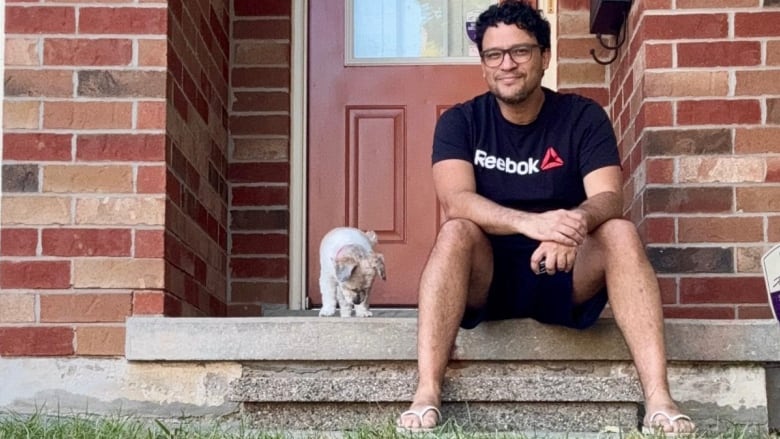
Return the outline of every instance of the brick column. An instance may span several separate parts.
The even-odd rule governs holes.
[[[3,150],[2,208],[0,254],[0,355],[121,355],[124,351],[124,318],[134,312],[162,312],[152,305],[164,287],[163,238],[165,215],[165,42],[167,13],[166,2],[116,2],[109,6],[73,2],[56,6],[11,0],[6,3],[6,55]]]
[[[262,306],[287,307],[288,300],[289,208],[290,64],[291,0],[234,0],[232,77],[231,138],[233,149],[230,157],[231,213],[230,314],[236,316],[262,315]]]
[[[672,12],[672,1],[638,0],[632,8],[628,30],[630,36],[618,62],[610,67],[610,93],[612,116],[618,131],[625,177],[626,214],[639,225],[654,267],[660,274],[667,317],[706,318],[770,318],[760,266],[760,255],[780,239],[780,159],[774,156],[779,150],[780,118],[775,109],[780,107],[780,88],[775,80],[780,74],[780,29],[775,25],[780,17],[780,3],[773,0],[750,0],[712,3],[694,0],[678,0]]]

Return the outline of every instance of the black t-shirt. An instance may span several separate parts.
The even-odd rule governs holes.
[[[504,206],[531,212],[540,212],[559,208],[568,209],[576,207],[586,199],[582,178],[592,171],[606,166],[621,165],[613,128],[604,110],[592,100],[573,94],[560,94],[544,88],[545,100],[536,120],[528,125],[515,125],[502,116],[495,97],[489,92],[447,110],[440,118],[436,126],[433,145],[433,163],[447,159],[460,159],[473,163],[477,193]]]

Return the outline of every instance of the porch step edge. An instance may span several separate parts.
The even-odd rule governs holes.
[[[416,317],[355,319],[308,317],[200,318],[129,317],[126,326],[126,358],[131,361],[261,361],[416,360]],[[459,332],[454,357],[460,360],[630,360],[630,355],[615,323],[610,319],[601,319],[593,328],[583,331],[545,325],[529,320],[511,320],[485,323],[472,330]],[[755,362],[780,362],[780,343],[766,343],[780,338],[780,326],[773,320],[679,320],[665,321],[667,358],[672,361]]]

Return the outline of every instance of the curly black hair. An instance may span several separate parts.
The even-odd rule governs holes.
[[[545,50],[550,48],[550,26],[548,21],[538,11],[523,0],[504,0],[500,4],[491,6],[479,16],[476,25],[476,42],[478,50],[481,54],[483,48],[482,44],[485,32],[489,26],[496,26],[500,23],[509,24],[514,24],[533,35],[537,40],[539,45]]]

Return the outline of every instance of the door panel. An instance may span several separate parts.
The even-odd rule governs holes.
[[[320,240],[330,228],[347,225],[377,232],[379,240],[376,250],[385,256],[387,281],[376,280],[371,297],[371,306],[415,306],[417,299],[417,286],[424,263],[433,244],[441,217],[432,182],[431,169],[431,146],[435,122],[442,111],[454,104],[468,99],[486,90],[478,64],[456,65],[397,65],[345,66],[345,0],[317,0],[310,2],[308,169],[308,292],[310,305],[321,305],[321,297],[318,289]]]

